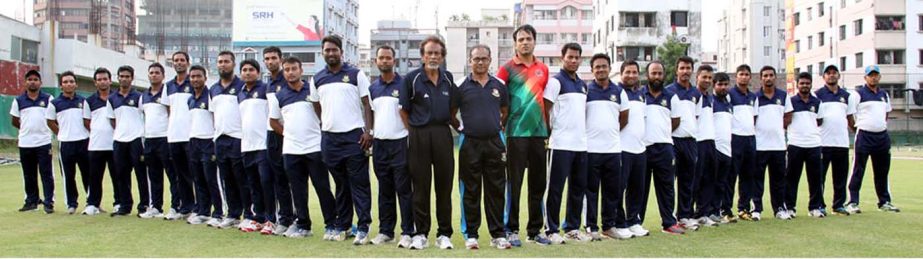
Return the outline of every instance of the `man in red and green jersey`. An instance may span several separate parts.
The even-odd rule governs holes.
[[[526,167],[530,173],[528,185],[528,215],[527,232],[529,240],[544,245],[551,243],[540,232],[543,225],[542,203],[546,185],[546,154],[545,145],[548,135],[547,115],[544,111],[543,94],[548,78],[548,67],[533,56],[536,32],[534,27],[527,24],[517,28],[514,33],[516,56],[500,68],[497,77],[506,82],[510,98],[508,120],[506,124],[508,176],[509,190],[506,227],[508,232],[507,238],[513,246],[521,246],[519,235],[519,211],[520,195]]]

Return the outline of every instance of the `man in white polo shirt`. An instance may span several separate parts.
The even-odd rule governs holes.
[[[749,86],[751,78],[751,69],[749,65],[744,64],[737,67],[735,78],[737,86],[728,91],[733,112],[732,133],[731,141],[733,169],[728,177],[728,194],[725,201],[728,212],[733,204],[734,185],[739,181],[737,206],[738,216],[743,220],[751,220],[751,202],[749,198],[753,188],[753,178],[756,171],[756,145],[755,134],[756,94],[750,91]]]
[[[713,219],[722,223],[735,223],[737,220],[732,209],[734,193],[733,185],[735,180],[732,156],[732,125],[734,120],[733,107],[730,96],[730,79],[727,73],[717,73],[714,78],[714,96],[713,109],[715,140],[715,145],[717,152],[715,155],[715,164],[716,172],[715,185],[717,194],[714,200],[714,208],[721,218],[717,220]]]
[[[269,108],[270,125],[276,133],[283,135],[283,145],[282,149],[286,172],[290,182],[296,220],[282,235],[292,238],[303,238],[312,234],[311,228],[312,224],[308,210],[308,196],[307,183],[310,178],[318,198],[324,220],[325,232],[333,231],[335,227],[336,215],[336,203],[333,195],[330,190],[329,176],[321,158],[321,135],[320,122],[310,101],[310,92],[315,89],[310,89],[309,84],[301,79],[302,71],[302,63],[297,57],[287,57],[282,65],[286,83],[275,95],[277,100]],[[285,121],[285,127],[279,121]]]
[[[268,113],[268,103],[266,99],[266,86],[260,79],[260,65],[254,58],[241,61],[239,68],[244,85],[238,94],[238,99],[241,118],[242,133],[241,146],[244,173],[251,192],[252,208],[255,215],[253,220],[245,220],[241,223],[240,230],[247,232],[259,231],[263,234],[273,234],[276,210],[274,192],[274,180],[267,157],[266,128],[269,122]]]
[[[774,86],[775,78],[775,69],[770,66],[763,66],[760,71],[762,87],[758,95],[755,127],[756,131],[757,169],[753,179],[753,190],[749,198],[754,205],[751,215],[752,220],[760,220],[763,209],[763,204],[762,200],[765,181],[766,169],[769,168],[769,174],[771,205],[778,219],[790,219],[792,215],[788,213],[784,203],[785,185],[785,152],[786,146],[784,122],[785,113],[792,110],[791,103],[785,91]]]
[[[647,66],[648,85],[643,97],[646,101],[645,122],[646,133],[644,137],[644,142],[647,146],[645,152],[647,163],[644,186],[649,186],[651,178],[653,182],[661,220],[662,232],[675,235],[684,234],[686,230],[677,222],[674,215],[675,189],[674,185],[675,173],[675,164],[673,142],[670,134],[680,126],[680,114],[673,105],[680,100],[671,92],[664,89],[663,81],[664,75],[664,66],[658,61],[652,61]],[[642,207],[646,207],[646,203],[649,192],[647,188],[642,200]],[[645,209],[641,208],[639,216],[642,223],[645,215]]]
[[[160,99],[162,104],[168,106],[167,140],[169,148],[170,161],[173,169],[173,174],[168,169],[167,176],[170,182],[171,200],[171,208],[164,217],[165,220],[178,220],[192,213],[196,206],[194,186],[194,175],[191,171],[192,163],[189,156],[190,124],[190,109],[188,102],[192,95],[192,88],[188,77],[189,57],[186,52],[179,51],[172,54],[172,65],[176,73],[176,77],[166,82],[164,93]],[[207,195],[206,192],[200,195]]]
[[[253,220],[249,187],[244,176],[240,140],[242,136],[241,129],[241,118],[237,96],[243,85],[242,81],[234,74],[235,58],[234,53],[226,50],[219,52],[217,66],[220,79],[210,87],[209,94],[211,98],[209,108],[214,113],[215,135],[215,153],[219,176],[224,186],[223,191],[225,200],[228,210],[226,215],[217,228],[235,228],[240,222],[241,213],[245,219]]]
[[[639,78],[640,72],[640,65],[634,60],[628,60],[623,62],[620,68],[621,80],[619,86],[623,88],[627,96],[625,102],[629,112],[627,124],[621,129],[620,138],[622,165],[622,174],[625,183],[619,186],[620,192],[624,190],[625,198],[624,208],[626,216],[626,225],[632,237],[648,236],[649,232],[641,226],[642,219],[641,215],[643,208],[647,206],[646,192],[649,181],[645,176],[647,159],[645,154],[646,146],[644,142],[645,131],[645,112],[647,104],[644,98],[644,89],[640,84]],[[616,234],[621,231],[617,227]]]
[[[718,180],[716,162],[715,130],[714,117],[714,104],[715,98],[710,88],[713,82],[713,68],[709,65],[703,64],[696,70],[696,87],[701,99],[696,105],[697,121],[697,131],[696,135],[697,147],[697,159],[695,167],[696,172],[693,182],[693,203],[695,207],[693,217],[698,224],[706,226],[714,226],[722,221],[718,216],[718,208],[714,200],[718,197],[717,186]]]
[[[371,222],[371,199],[367,152],[372,145],[371,124],[371,110],[368,98],[369,80],[363,72],[342,61],[342,39],[336,35],[329,35],[322,40],[322,48],[327,66],[314,76],[310,86],[316,90],[311,93],[311,101],[321,121],[322,139],[322,151],[324,163],[330,171],[336,184],[337,226],[336,232],[325,233],[325,240],[343,241],[352,224],[353,205],[357,216],[357,231],[353,244],[360,245],[368,243],[369,226]]]
[[[588,86],[586,110],[587,130],[587,141],[588,161],[586,220],[587,231],[595,242],[602,239],[602,234],[611,238],[627,239],[632,237],[632,233],[628,230],[623,206],[624,190],[626,176],[622,172],[622,154],[620,131],[629,123],[629,98],[623,87],[614,83],[609,80],[611,60],[608,55],[600,53],[593,56],[590,61],[591,69],[595,78]],[[601,216],[601,230],[597,224],[597,216]]]
[[[143,152],[142,139],[144,132],[144,120],[141,108],[141,93],[133,89],[132,84],[135,70],[129,66],[120,66],[118,70],[119,89],[109,96],[108,115],[114,128],[113,135],[113,158],[116,170],[110,173],[114,175],[112,184],[117,191],[121,203],[118,210],[113,211],[109,216],[124,216],[130,214],[133,201],[131,193],[131,174],[134,170],[137,179],[140,199],[138,206],[139,215],[147,211],[150,204],[146,173],[146,169],[143,162]]]
[[[294,215],[290,185],[285,170],[282,152],[283,138],[281,134],[273,131],[271,127],[267,125],[267,157],[273,176],[273,181],[274,185],[272,190],[264,189],[264,195],[270,195],[270,191],[274,192],[274,203],[278,203],[277,220],[273,222],[275,225],[272,234],[276,235],[280,235],[284,233],[294,220]],[[270,107],[274,107],[276,100],[275,93],[287,84],[282,71],[282,53],[281,49],[275,46],[270,46],[263,49],[263,62],[269,72],[269,77],[266,83],[266,100]]]
[[[694,218],[694,194],[695,187],[694,180],[698,177],[695,170],[698,157],[698,152],[696,139],[697,131],[697,107],[702,95],[691,83],[694,63],[692,58],[685,56],[678,59],[676,65],[676,81],[667,87],[666,91],[671,92],[679,101],[672,104],[672,111],[679,115],[680,121],[679,127],[672,131],[673,144],[675,159],[674,167],[677,183],[677,208],[676,215],[682,227],[689,230],[694,230],[698,229],[698,223]]]
[[[56,134],[60,143],[59,147],[61,167],[63,171],[68,215],[76,213],[78,202],[78,195],[76,181],[76,167],[79,167],[85,192],[89,192],[88,185],[90,181],[90,172],[88,166],[87,145],[88,131],[83,122],[83,106],[85,102],[83,97],[76,94],[76,77],[72,71],[66,71],[60,77],[61,94],[48,105],[46,115],[47,122],[49,129]],[[87,207],[93,207],[89,203]]]
[[[819,126],[824,122],[817,116],[821,101],[811,94],[813,75],[804,71],[797,76],[798,94],[790,98],[792,109],[785,114],[785,122],[788,142],[787,153],[786,190],[784,198],[785,206],[791,216],[795,214],[798,188],[803,168],[806,172],[809,192],[808,216],[820,218],[824,217],[828,214],[822,204],[823,199],[821,191],[823,187],[821,179],[821,138]]]
[[[887,92],[879,87],[881,77],[878,65],[870,65],[865,68],[865,85],[857,89],[859,100],[857,108],[855,126],[857,132],[856,136],[854,165],[849,185],[850,200],[846,208],[850,213],[861,213],[859,206],[859,194],[868,158],[871,157],[875,188],[878,199],[877,205],[879,210],[887,212],[900,212],[899,208],[891,204],[890,186],[888,176],[890,168],[891,155],[890,151],[891,143],[887,130],[887,117],[891,109],[891,99]]]
[[[143,143],[145,162],[147,169],[147,179],[149,183],[150,191],[151,207],[144,213],[139,212],[139,218],[156,218],[163,217],[162,209],[163,201],[163,178],[165,170],[168,175],[175,175],[169,155],[169,148],[167,140],[168,116],[168,107],[162,104],[163,100],[166,96],[163,81],[165,69],[161,64],[155,62],[148,67],[148,76],[151,86],[141,94],[142,111],[144,116],[144,138]],[[171,182],[171,186],[179,183]]]
[[[29,70],[25,76],[26,91],[13,100],[10,110],[12,126],[19,129],[18,138],[18,145],[23,174],[25,194],[24,206],[18,211],[23,212],[37,210],[38,203],[43,203],[45,213],[54,213],[53,207],[54,199],[54,178],[52,170],[51,153],[51,131],[47,125],[45,117],[46,109],[53,98],[48,94],[41,92],[41,76],[37,70]],[[44,200],[40,199],[38,192],[38,176],[42,178]]]
[[[836,65],[828,65],[824,70],[823,78],[826,84],[814,93],[821,102],[818,111],[818,117],[824,121],[820,126],[822,161],[821,167],[820,185],[823,186],[826,179],[826,175],[828,167],[831,172],[833,192],[832,213],[836,215],[850,215],[845,208],[847,193],[846,189],[849,173],[849,150],[850,146],[849,131],[853,129],[855,123],[854,116],[858,99],[856,95],[839,86],[840,73]],[[826,208],[823,198],[823,188],[819,194],[821,207]]]
[[[94,81],[97,91],[87,98],[83,107],[83,114],[84,124],[89,126],[88,158],[90,175],[84,182],[88,185],[87,206],[82,213],[86,215],[96,215],[103,212],[101,206],[103,177],[108,166],[110,177],[116,177],[113,156],[113,127],[109,120],[107,105],[111,90],[111,74],[108,69],[100,67],[94,71]],[[121,204],[119,198],[121,197],[118,189],[113,189],[114,206]]]
[[[186,219],[190,225],[207,224],[211,226],[218,226],[224,214],[223,201],[219,187],[220,183],[215,163],[215,150],[213,138],[214,134],[214,118],[209,106],[210,106],[208,90],[205,85],[207,74],[205,68],[199,65],[192,65],[189,72],[189,86],[193,89],[187,101],[189,120],[188,129],[190,138],[187,148],[190,164],[190,172],[193,176],[196,196],[196,211]]]

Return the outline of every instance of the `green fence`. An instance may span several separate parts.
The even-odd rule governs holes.
[[[11,125],[11,117],[8,110],[10,109],[13,101],[17,96],[5,95],[0,95],[0,139],[16,139],[18,136],[18,129],[17,129]],[[60,89],[56,87],[42,87],[41,90],[54,96],[58,96],[60,92]],[[78,94],[85,97],[91,95],[92,92],[77,91]]]

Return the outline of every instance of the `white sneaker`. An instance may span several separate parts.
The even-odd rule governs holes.
[[[146,219],[157,218],[163,217],[163,213],[159,210],[155,208],[148,208],[148,209],[145,214],[140,215],[141,217]]]
[[[244,218],[243,220],[238,221],[238,224],[234,227],[241,230],[246,226],[248,226],[251,224],[252,220]]]
[[[790,219],[795,219],[797,216],[797,214],[795,210],[787,210],[787,214],[789,215]]]
[[[414,250],[420,250],[425,249],[429,245],[426,237],[422,235],[417,235],[412,238],[412,241],[409,247],[409,249]]]
[[[374,245],[379,245],[391,242],[395,241],[394,240],[392,237],[385,234],[383,234],[379,233],[376,237],[371,240],[371,243]]]
[[[291,238],[302,238],[307,237],[312,235],[312,232],[309,230],[302,229],[296,226],[291,226],[283,235],[283,236]]]
[[[438,236],[436,240],[435,244],[438,248],[443,249],[451,249],[454,247],[453,246],[449,237],[445,236]]]
[[[194,225],[198,225],[206,223],[210,218],[208,217],[197,215],[191,215],[193,216],[189,216],[186,221],[189,224]]]
[[[589,236],[590,241],[603,241],[601,240],[605,237],[597,231],[590,231],[589,228],[586,234]]]
[[[561,235],[557,233],[552,233],[554,234],[548,235],[548,238],[551,242],[551,244],[565,244],[566,241],[565,240]]]
[[[632,234],[633,237],[640,237],[649,235],[649,231],[644,228],[640,225],[636,224],[631,226],[628,229]]]
[[[818,209],[815,209],[810,211],[809,210],[808,214],[810,217],[819,218],[823,218],[826,216],[822,211]]]
[[[324,235],[322,239],[325,241],[332,241],[332,237],[334,236],[336,231],[334,230],[329,229],[325,229]]]
[[[567,240],[572,240],[582,242],[588,241],[591,239],[585,235],[578,230],[572,230],[565,233],[564,238]]]
[[[207,226],[212,227],[218,228],[222,221],[221,219],[212,217],[206,222]]]
[[[284,233],[286,233],[289,227],[284,225],[278,224],[276,224],[272,231],[272,234],[275,235],[279,236],[280,235],[284,235]]]
[[[355,235],[353,243],[355,245],[364,245],[368,244],[369,240],[369,235],[367,232],[359,231]]]
[[[615,228],[615,233],[617,238],[623,240],[632,238],[634,235],[632,231],[631,231],[627,228]]]
[[[407,235],[402,235],[399,242],[398,243],[398,248],[408,248],[410,247],[413,240],[413,239],[411,236]]]
[[[491,240],[491,246],[501,250],[509,249],[513,246],[511,244],[506,238],[500,237],[501,238],[496,238]]]
[[[704,217],[701,217],[697,220],[699,224],[703,226],[712,227],[717,226],[718,223],[714,221],[708,217],[702,216]]]
[[[752,212],[750,215],[752,221],[757,221],[761,220],[761,213],[759,212]]]
[[[239,226],[239,229],[244,232],[257,232],[261,230],[261,224],[260,224],[255,221],[247,219],[247,220],[242,221]]]
[[[87,206],[86,206],[84,211],[81,213],[84,215],[96,215],[100,212],[99,211],[95,206],[91,205]]]
[[[469,238],[465,241],[465,245],[466,249],[471,250],[478,250],[479,248],[478,240],[475,238]],[[439,239],[437,237],[437,243],[439,243]]]
[[[215,226],[218,228],[225,229],[237,226],[240,222],[239,220],[233,218],[229,218],[225,217],[227,218],[222,219],[219,225]]]
[[[790,214],[789,216],[788,211],[784,210],[777,212],[775,216],[778,219],[783,220],[787,220],[791,219]]]
[[[689,230],[695,231],[698,230],[698,222],[695,220],[694,220],[686,218],[679,220],[680,224],[684,229]]]
[[[338,241],[336,242],[344,241],[346,238],[346,232],[337,230],[338,231],[331,232],[333,233],[330,238],[330,241]]]
[[[164,220],[177,220],[181,218],[182,218],[182,214],[178,213],[175,209],[171,208],[165,216],[164,214]]]

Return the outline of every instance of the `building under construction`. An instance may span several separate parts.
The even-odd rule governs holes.
[[[41,27],[49,21],[57,21],[58,37],[64,39],[75,39],[85,42],[92,42],[96,45],[121,52],[125,51],[125,46],[136,46],[136,34],[135,27],[136,15],[133,0],[34,0],[33,4],[34,14],[34,26]]]
[[[190,53],[190,64],[198,64],[207,67],[210,75],[217,75],[216,65],[218,51],[229,50],[231,46],[232,24],[232,0],[200,0],[194,1],[172,0],[140,0],[140,7],[141,11],[138,17],[138,40],[144,44],[148,50],[145,59],[167,61],[172,53],[182,50]],[[209,76],[214,80],[218,76]]]

